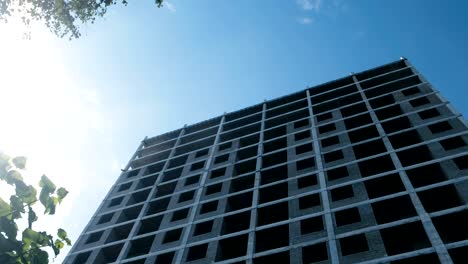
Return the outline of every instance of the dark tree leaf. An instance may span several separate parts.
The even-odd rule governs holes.
[[[55,191],[56,187],[55,185],[47,176],[43,175],[40,180],[39,185],[41,188],[46,189],[49,193],[53,193]]]
[[[12,215],[12,218],[15,219],[21,218],[21,213],[25,213],[25,209],[24,209],[22,200],[18,197],[16,195],[12,195],[10,198],[10,203]]]
[[[30,206],[28,206],[28,227],[31,228],[32,228],[32,223],[36,221],[38,220],[36,219],[38,219],[36,214]]]
[[[59,203],[66,197],[69,192],[64,188],[60,187],[57,191],[57,194]]]
[[[0,217],[0,232],[4,232],[8,239],[16,239],[17,234],[18,230],[17,224],[12,220],[6,217],[2,217],[1,219]]]

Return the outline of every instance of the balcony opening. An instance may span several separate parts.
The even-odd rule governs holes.
[[[229,159],[229,154],[225,154],[223,155],[217,156],[214,161],[214,164],[217,164],[227,162]]]
[[[361,222],[361,218],[360,216],[359,209],[356,207],[348,209],[347,209],[335,212],[335,222],[338,227],[342,226]]]
[[[383,122],[381,124],[386,133],[389,134],[398,131],[403,130],[409,128],[413,127],[412,126],[408,118],[409,117],[403,116],[398,118]]]
[[[297,141],[303,140],[307,138],[310,138],[311,136],[311,134],[309,130],[304,130],[306,131],[299,132],[295,134],[294,135],[294,140]]]
[[[376,110],[375,113],[380,121],[394,117],[398,116],[403,114],[403,113],[399,105],[393,105],[382,109]]]
[[[394,149],[397,149],[416,144],[422,142],[418,132],[415,130],[411,130],[409,131],[408,131],[389,136],[388,138],[392,145]]]
[[[166,210],[168,206],[170,201],[170,197],[167,198],[159,199],[151,202],[149,203],[146,215],[151,215],[162,212]]]
[[[137,206],[136,206],[128,208],[122,211],[121,215],[120,216],[117,221],[117,223],[121,223],[127,221],[133,220],[137,218],[143,206],[141,205]]]
[[[331,197],[331,199],[333,202],[342,200],[354,197],[354,193],[352,185],[348,185],[346,186],[345,186],[333,189],[330,191]]]
[[[310,152],[313,150],[311,141],[310,143],[307,143],[296,147],[295,150],[296,155],[300,155],[305,153]]]
[[[458,137],[454,137],[443,140],[439,142],[446,152],[454,149],[458,149],[459,148],[464,147],[467,145],[461,136],[456,136]]]
[[[107,238],[105,244],[110,243],[118,241],[127,239],[132,229],[133,225],[133,223],[128,224],[122,225],[112,228],[112,229]]]
[[[368,197],[371,199],[380,197],[400,192],[405,191],[405,188],[400,178],[399,174],[395,173],[381,177],[368,180],[364,182]]]
[[[177,183],[176,182],[172,182],[170,183],[157,185],[156,191],[155,198],[157,198],[168,195],[173,193],[176,187]]]
[[[400,225],[380,230],[380,233],[382,237],[386,251],[389,256],[394,255],[416,250],[426,248],[431,246],[421,222],[416,222],[410,223],[408,224]]]
[[[211,179],[213,179],[224,176],[226,172],[226,167],[224,167],[222,168],[216,169],[211,171],[210,178]]]
[[[200,173],[199,175],[192,176],[185,179],[184,187],[185,186],[187,186],[198,183],[200,179],[200,175],[201,177]]]
[[[114,245],[105,247],[101,249],[95,261],[95,262],[100,263],[111,263],[116,261],[124,244],[124,243]]]
[[[250,225],[251,211],[246,211],[248,212],[244,212],[224,217],[221,232],[222,235],[238,232],[240,231],[249,229]]]
[[[256,237],[255,242],[255,252],[259,252],[287,246],[289,245],[289,228],[287,224],[279,226],[261,230],[255,232]],[[272,234],[274,234],[274,239],[272,239]]]
[[[119,187],[117,191],[118,192],[126,191],[126,190],[130,189],[130,188],[133,183],[134,182],[130,182],[128,183],[124,183],[126,184],[119,185]]]
[[[376,128],[376,127],[372,125],[348,132],[348,136],[350,140],[351,143],[357,143],[361,141],[367,140],[372,138],[379,137],[379,133]]]
[[[282,202],[271,205],[264,207],[258,208],[257,223],[260,226],[282,221],[288,219],[288,202],[286,201],[287,202]]]
[[[279,164],[287,162],[287,152],[285,149],[284,151],[276,152],[275,153],[266,155],[262,157],[262,163],[264,168],[273,166]]]
[[[301,197],[298,199],[299,203],[299,209],[302,210],[311,208],[322,205],[321,204],[320,200],[320,196],[317,192],[317,194],[313,194]]]
[[[171,222],[173,222],[185,219],[187,218],[189,212],[189,208],[185,208],[173,212],[171,220]]]
[[[155,237],[155,235],[151,235],[146,237],[137,239],[130,241],[130,248],[128,251],[126,258],[130,258],[142,255],[144,255],[148,254],[150,250]]]
[[[195,192],[195,190],[190,190],[192,191],[188,191],[180,194],[179,196],[178,203],[180,203],[188,201],[193,199]]]
[[[356,158],[360,159],[371,156],[386,152],[387,150],[382,140],[381,139],[377,139],[377,140],[370,141],[365,143],[357,144],[359,145],[354,145],[352,148]]]
[[[253,188],[255,180],[255,175],[251,174],[253,175],[242,176],[244,177],[237,178],[231,181],[230,189],[230,193],[233,193],[238,192],[252,188]]]
[[[435,134],[444,132],[452,129],[452,127],[449,122],[445,121],[441,121],[443,122],[436,123],[428,126],[428,127],[432,134]]]
[[[282,126],[264,131],[264,139],[265,141],[268,140],[279,137],[286,135],[286,126]]]
[[[297,179],[297,188],[300,189],[301,189],[314,186],[318,184],[317,176],[316,174],[312,174],[310,175],[304,176]]]
[[[214,220],[209,220],[211,221],[207,221],[200,223],[196,224],[195,227],[194,232],[194,236],[196,236],[209,233],[212,231],[212,228],[214,224]]]
[[[346,256],[359,253],[368,251],[370,249],[369,248],[365,234],[359,234],[357,235],[351,236],[339,239],[340,246],[341,248],[341,252],[342,256]]]
[[[239,148],[241,148],[249,146],[254,144],[258,144],[260,139],[260,134],[258,133],[250,136],[243,137],[239,139]],[[260,125],[258,125],[258,130],[260,130]]]
[[[342,166],[344,167],[340,167],[333,169],[329,170],[326,172],[328,181],[338,180],[339,179],[344,178],[349,176],[349,174],[348,170],[346,166]]]
[[[99,241],[102,236],[102,233],[103,235],[104,231],[99,231],[97,232],[92,233],[88,235],[87,236],[87,240],[86,238],[85,244],[89,244]]]
[[[148,187],[153,186],[156,181],[157,177],[157,175],[153,175],[155,176],[151,176],[143,178],[139,181],[137,186],[136,189],[140,189]]]
[[[362,177],[366,177],[393,170],[395,169],[395,167],[392,160],[389,155],[379,157],[359,162],[358,165]]]
[[[309,125],[309,121],[308,119],[304,119],[299,121],[294,122],[294,129],[296,129],[308,126]]]
[[[422,120],[423,120],[435,117],[440,116],[440,112],[435,108],[434,108],[426,110],[422,111],[421,111],[417,113]]]
[[[120,196],[120,197],[115,198],[111,200],[110,201],[108,207],[109,208],[114,207],[118,205],[120,205],[124,198],[124,196]]]
[[[216,211],[218,207],[218,201],[216,200],[214,201],[208,202],[201,205],[200,214],[204,214]]]
[[[368,111],[367,107],[365,103],[360,103],[340,109],[341,114],[343,118],[355,115],[363,112],[367,112]]]
[[[387,94],[387,95],[377,98],[370,100],[369,102],[373,109],[378,108],[395,103],[395,100],[392,94]]]
[[[290,259],[289,261],[290,256],[289,251],[282,251],[284,252],[276,253],[254,258],[253,263],[256,264],[269,264],[273,263],[290,264]]]
[[[300,221],[300,227],[301,235],[304,235],[316,232],[323,231],[324,229],[323,217],[322,216],[318,216],[316,217],[305,219]]]
[[[299,171],[305,170],[308,169],[315,167],[315,161],[313,157],[309,158],[308,158],[300,160],[296,162],[296,170]]]
[[[453,159],[454,164],[455,163],[459,170],[461,170],[468,169],[468,155],[464,155],[466,156],[463,156]]]
[[[337,151],[329,152],[323,155],[325,163],[328,163],[343,159],[344,159],[344,155],[342,151],[343,150],[335,150]]]
[[[416,94],[420,92],[420,89],[417,87],[411,87],[413,88],[406,89],[401,91],[404,96],[410,96]]]
[[[284,198],[288,197],[288,185],[287,181],[282,183],[276,184],[271,186],[260,188],[259,193],[259,203],[265,203]]]
[[[103,215],[99,218],[99,222],[98,220],[97,224],[101,224],[110,222],[112,219],[114,215],[114,213],[110,213],[108,214]]]
[[[466,210],[453,213],[435,217],[432,219],[435,226],[441,238],[444,243],[450,243],[464,240],[468,239],[468,225],[465,223],[468,223],[468,211]]]
[[[133,205],[139,203],[146,201],[150,192],[150,189],[147,189],[142,191],[134,193],[130,196],[130,198],[127,203],[127,206]]]
[[[244,256],[247,252],[248,238],[248,234],[243,234],[245,235],[241,235],[220,240],[218,246],[218,250],[216,256],[216,261],[221,261],[239,257]]]
[[[86,263],[86,262],[91,254],[92,252],[93,251],[89,251],[87,252],[81,253],[76,256],[74,262],[73,260],[73,264],[79,264]]]
[[[418,191],[418,195],[426,211],[430,213],[433,212],[451,208],[459,206],[464,205],[459,196],[457,190],[453,184],[451,184],[419,192]]]
[[[232,146],[232,142],[225,142],[227,143],[220,144],[218,148],[218,151],[223,151],[231,148]]]
[[[226,210],[226,212],[230,212],[250,207],[252,204],[252,200],[253,194],[251,190],[250,192],[248,192],[232,196],[227,199]]]
[[[207,149],[200,150],[195,153],[195,158],[198,158],[208,155],[209,151],[209,148],[205,148]]]
[[[258,151],[258,146],[256,145],[254,146],[242,149],[237,152],[237,158],[238,162],[240,160],[248,159],[256,156]]]
[[[409,149],[397,152],[397,155],[399,159],[403,166],[408,166],[423,162],[428,161],[432,159],[432,156],[429,149],[426,145],[415,147]]]
[[[221,192],[222,188],[222,183],[216,183],[218,184],[213,184],[206,187],[205,195],[207,196],[212,194]]]
[[[159,228],[161,224],[163,217],[163,215],[159,215],[157,216],[156,216],[144,219],[141,222],[137,235],[140,235],[157,231]]]
[[[427,97],[419,97],[421,98],[414,99],[409,101],[409,103],[410,103],[412,107],[418,107],[424,105],[431,103],[430,102]]]
[[[251,172],[255,171],[256,169],[256,159],[252,159],[254,160],[249,160],[235,164],[234,166],[233,177]]]
[[[339,137],[337,136],[331,136],[333,137],[329,137],[321,140],[321,144],[323,148],[325,148],[330,146],[335,145],[340,143]]]
[[[180,168],[172,169],[173,170],[168,170],[164,172],[164,177],[162,182],[166,182],[169,181],[174,180],[180,177],[182,173],[183,169],[181,166]]]
[[[206,255],[208,247],[208,243],[204,244],[193,246],[189,248],[188,247],[187,261],[192,261],[202,259],[206,257]]]
[[[373,123],[371,116],[367,113],[363,114],[361,114],[361,115],[350,118],[344,120],[345,125],[348,130],[351,129],[363,126],[367,124],[369,124]]]
[[[270,169],[261,171],[261,185],[263,185],[277,181],[283,180],[288,178],[288,172],[287,165],[282,165],[284,166],[280,166]]]
[[[205,161],[202,161],[198,162],[191,164],[190,171],[194,171],[202,169],[205,167]]]
[[[302,263],[312,263],[324,261],[328,260],[328,254],[327,247],[326,243],[320,243],[312,245],[306,246],[302,248]]]
[[[336,130],[336,126],[335,123],[330,123],[332,124],[323,125],[319,127],[318,128],[318,132],[321,134],[323,134]]]
[[[272,141],[267,142],[263,144],[263,152],[264,154],[275,151],[276,150],[282,149],[287,147],[287,138],[285,137],[281,137],[283,138],[279,138]]]
[[[328,113],[324,113],[316,116],[317,122],[320,122],[331,119],[333,116],[334,115],[330,112],[326,112]]]
[[[172,264],[174,258],[175,252],[169,252],[167,253],[161,254],[156,257],[156,263],[159,264]]]
[[[434,163],[406,171],[407,175],[413,186],[416,188],[440,182],[447,180],[446,176],[439,163]]]
[[[182,232],[182,228],[177,228],[179,229],[174,229],[166,232],[164,236],[164,238],[162,242],[164,244],[178,241],[180,239]]]
[[[377,202],[371,204],[373,209],[375,218],[378,224],[382,224],[391,222],[399,220],[416,216],[417,214],[411,200],[408,195],[402,196]]]
[[[392,264],[404,264],[423,263],[440,263],[440,261],[436,253],[432,253],[430,254],[420,255],[403,259],[401,259],[389,262]],[[453,262],[456,263],[458,262]]]

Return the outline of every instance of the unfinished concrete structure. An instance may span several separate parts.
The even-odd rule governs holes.
[[[144,140],[74,246],[65,263],[155,263],[159,264],[188,263],[357,263],[466,263],[468,252],[468,129],[462,118],[406,59],[401,60],[218,117]]]

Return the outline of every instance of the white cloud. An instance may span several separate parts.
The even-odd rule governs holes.
[[[317,11],[320,9],[322,0],[296,0],[297,4],[304,10],[308,11],[309,10],[313,10]]]
[[[313,23],[313,19],[308,17],[301,17],[303,18],[299,18],[298,21],[301,24],[305,25]]]
[[[166,8],[171,12],[176,12],[176,8],[175,8],[174,4],[173,4],[170,2],[166,0],[165,3]]]

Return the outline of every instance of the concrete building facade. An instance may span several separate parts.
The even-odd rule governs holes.
[[[468,128],[462,117],[405,58],[391,63],[211,119],[151,138],[145,138],[66,258],[65,263],[130,263],[134,264],[215,263],[292,263],[465,263],[468,256]]]

